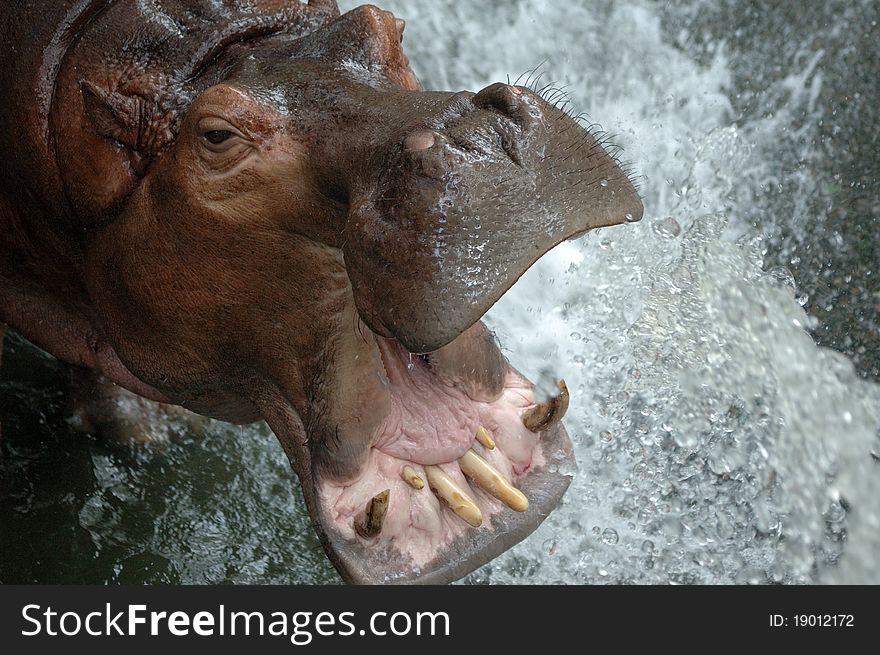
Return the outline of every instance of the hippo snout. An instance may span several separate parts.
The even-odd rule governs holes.
[[[377,175],[356,181],[346,231],[350,236],[343,250],[360,315],[374,332],[397,339],[412,352],[428,352],[440,349],[477,321],[536,259],[558,243],[595,227],[633,220],[642,213],[641,202],[627,177],[588,131],[530,89],[497,82],[476,93],[462,92],[432,98],[419,118],[407,113],[407,129],[394,131],[382,148],[384,167]]]

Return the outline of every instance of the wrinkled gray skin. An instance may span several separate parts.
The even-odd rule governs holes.
[[[334,3],[263,0],[248,3],[169,0],[157,2],[54,1],[9,3],[0,10],[6,52],[0,70],[0,117],[9,128],[0,134],[0,320],[64,361],[96,370],[113,382],[153,401],[178,404],[205,415],[236,422],[268,421],[299,475],[316,530],[343,577],[353,582],[444,582],[462,576],[530,533],[553,508],[569,483],[571,445],[559,422],[539,433],[533,466],[525,465],[515,483],[531,499],[528,512],[491,513],[483,526],[445,541],[429,564],[415,567],[391,551],[351,537],[318,489],[343,487],[365,475],[383,437],[394,447],[395,430],[419,432],[420,422],[389,428],[388,417],[408,406],[410,389],[387,380],[389,361],[416,354],[428,390],[469,410],[494,406],[509,380],[522,380],[508,365],[479,318],[549,248],[590,229],[640,219],[643,207],[629,180],[594,137],[529,89],[496,83],[475,94],[422,91],[401,49],[403,24],[387,12],[365,5],[341,17]]]

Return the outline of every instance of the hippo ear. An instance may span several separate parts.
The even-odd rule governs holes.
[[[308,5],[309,7],[323,12],[334,18],[340,16],[340,12],[336,0],[308,0]]]
[[[118,92],[106,90],[88,81],[81,81],[81,87],[83,95],[85,112],[94,125],[97,132],[100,136],[113,140],[134,151],[139,150],[141,117],[143,109],[143,99],[136,96],[124,95]]]

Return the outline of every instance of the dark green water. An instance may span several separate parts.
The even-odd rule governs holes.
[[[0,583],[218,583],[225,582],[326,583],[339,581],[310,526],[296,480],[277,441],[264,426],[241,428],[214,422],[204,437],[181,434],[168,443],[122,447],[100,442],[73,432],[64,420],[65,397],[60,382],[64,375],[57,363],[18,338],[7,339],[0,381],[0,415],[3,429],[0,456]]]

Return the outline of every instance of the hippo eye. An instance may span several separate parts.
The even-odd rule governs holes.
[[[232,132],[227,130],[212,130],[204,133],[203,136],[208,142],[214,145],[218,145],[232,137]]]

